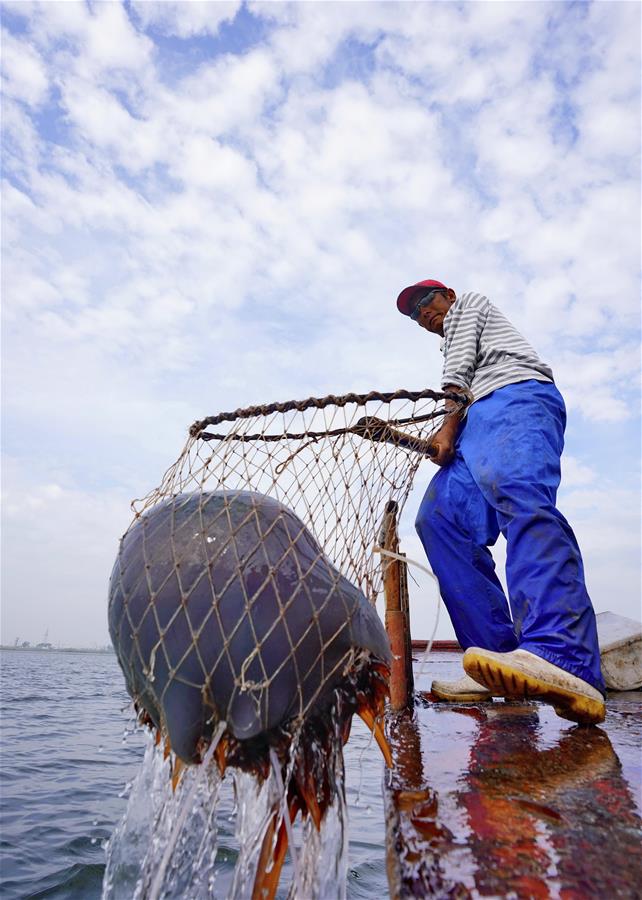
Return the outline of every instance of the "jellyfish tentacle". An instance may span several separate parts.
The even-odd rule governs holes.
[[[285,818],[280,816],[280,802],[275,807],[270,824],[266,832],[262,844],[252,894],[252,900],[273,900],[278,886],[281,871],[289,843],[288,838]],[[290,800],[286,811],[293,823],[299,810],[299,800],[295,797]],[[274,844],[274,837],[278,825],[278,833]]]
[[[392,768],[393,763],[391,751],[379,720],[374,715],[371,708],[367,707],[360,707],[356,712],[364,722],[368,728],[373,734],[378,745],[383,755],[387,768]]]

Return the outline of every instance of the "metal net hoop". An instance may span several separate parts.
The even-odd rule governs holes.
[[[401,389],[393,392],[354,393],[250,407],[205,418],[192,424],[188,439],[177,461],[166,471],[160,485],[143,498],[133,501],[134,523],[149,509],[181,493],[206,495],[218,491],[251,491],[273,497],[293,511],[303,522],[337,570],[360,589],[373,604],[382,588],[382,573],[378,558],[372,552],[387,504],[395,500],[400,516],[421,461],[430,455],[430,439],[446,417],[466,402],[461,395],[431,390],[411,391]]]

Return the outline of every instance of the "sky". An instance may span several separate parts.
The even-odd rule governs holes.
[[[2,189],[2,393],[2,642],[50,640],[53,644],[105,645],[107,584],[120,536],[130,521],[129,502],[154,487],[178,455],[192,420],[239,406],[350,391],[439,388],[441,364],[437,341],[395,310],[398,290],[425,277],[489,295],[552,367],[569,413],[559,506],[577,532],[594,607],[640,619],[640,12],[635,2],[262,2],[80,2],[2,3],[3,178]],[[410,598],[414,638],[433,632],[436,590],[420,576]],[[403,523],[402,550],[424,562],[411,523],[434,467],[423,463]],[[453,636],[442,610],[437,637]]]

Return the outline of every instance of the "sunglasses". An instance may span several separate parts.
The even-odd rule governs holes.
[[[429,305],[432,301],[435,294],[440,293],[444,293],[446,289],[442,288],[435,288],[422,295],[417,302],[410,314],[410,318],[414,321],[418,321],[422,309]]]

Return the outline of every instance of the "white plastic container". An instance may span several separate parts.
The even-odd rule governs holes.
[[[642,688],[642,623],[610,612],[603,612],[596,615],[599,647],[600,647],[602,673],[608,690],[631,691]]]

